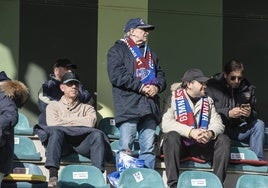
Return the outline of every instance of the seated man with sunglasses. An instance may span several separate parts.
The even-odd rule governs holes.
[[[48,187],[57,187],[58,173],[61,156],[74,152],[76,152],[91,159],[91,163],[103,172],[105,171],[104,165],[105,161],[110,161],[112,156],[112,152],[109,144],[109,140],[103,132],[95,128],[96,120],[96,112],[93,106],[86,104],[80,102],[78,96],[79,85],[80,83],[78,76],[72,72],[66,72],[61,79],[60,89],[64,94],[59,101],[51,101],[46,108],[46,120],[48,125],[45,130],[48,135],[46,150],[46,161],[45,166],[49,171],[49,180]]]
[[[244,71],[243,65],[240,61],[236,60],[232,60],[224,66],[224,72],[217,74],[206,83],[208,87],[206,91],[209,96],[214,99],[216,110],[220,114],[224,124],[225,124],[225,132],[232,140],[241,141],[249,144],[251,150],[255,152],[259,160],[263,160],[264,130],[265,126],[264,122],[257,117],[256,100],[255,91],[255,87],[251,85],[249,81],[243,77]]]

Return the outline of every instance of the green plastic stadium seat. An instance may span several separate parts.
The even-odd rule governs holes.
[[[129,168],[125,170],[124,170],[120,176],[118,186],[118,188],[165,188],[162,178],[158,172],[152,169],[144,168]]]
[[[112,140],[116,140],[119,139],[119,129],[116,127],[114,118],[112,117],[106,117],[102,119],[101,119],[98,125],[98,129],[102,130],[108,137],[108,138]]]
[[[65,162],[68,163],[72,162],[73,164],[73,162],[80,163],[78,162],[87,163],[91,163],[91,160],[88,158],[84,156],[77,153],[71,153],[71,154],[61,157],[61,162]]]
[[[33,134],[33,129],[30,125],[28,119],[23,113],[19,112],[18,122],[17,123],[14,128],[14,131],[15,135],[25,135],[32,136]]]
[[[59,184],[60,188],[72,188],[76,187],[83,188],[81,187],[94,188],[110,188],[110,185],[106,183],[103,175],[101,171],[97,168],[93,166],[85,165],[66,165],[59,173]]]
[[[230,162],[228,166],[228,170],[233,171],[238,171],[257,172],[268,172],[268,168],[267,164],[263,164],[261,163],[263,162],[265,163],[265,161],[260,161],[259,160],[255,153],[253,151],[246,147],[237,147],[233,146],[231,147],[230,158]]]
[[[14,144],[15,142],[14,149],[14,159],[19,160],[32,160],[39,161],[41,160],[41,156],[40,152],[37,152],[34,142],[29,138],[26,136],[22,136],[16,135],[14,138]]]
[[[197,188],[195,187],[202,188],[222,188],[223,186],[221,182],[217,176],[211,172],[203,171],[198,171],[192,170],[194,171],[185,171],[181,173],[178,179],[178,181],[177,188]]]
[[[258,175],[252,175],[254,174],[250,175],[249,174],[247,175],[243,175],[239,177],[236,184],[236,188],[255,188],[253,187],[258,188],[268,188],[268,176]]]

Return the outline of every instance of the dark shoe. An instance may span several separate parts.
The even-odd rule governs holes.
[[[56,177],[51,177],[50,179],[49,177],[48,188],[59,188],[58,185],[58,178]]]

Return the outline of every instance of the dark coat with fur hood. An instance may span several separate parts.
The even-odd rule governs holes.
[[[12,165],[14,152],[14,127],[18,120],[18,107],[21,107],[26,101],[29,95],[28,89],[22,82],[9,80],[8,79],[0,82],[0,172],[6,174],[10,173],[12,169]]]

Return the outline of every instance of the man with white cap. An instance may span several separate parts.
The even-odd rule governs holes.
[[[154,142],[154,138],[156,127],[161,122],[161,117],[159,104],[160,102],[158,94],[166,89],[166,85],[164,73],[160,66],[156,54],[152,52],[147,43],[149,32],[155,28],[154,26],[146,23],[140,18],[131,18],[126,24],[124,28],[125,35],[123,39],[117,40],[113,46],[109,49],[108,54],[107,66],[109,79],[112,85],[115,113],[115,120],[116,124],[119,128],[120,133],[119,146],[119,151],[125,151],[130,154],[138,131],[140,148],[139,159],[145,160],[145,166],[148,168],[154,168],[155,163]]]
[[[181,83],[176,83],[171,86],[171,95],[167,101],[162,120],[161,129],[163,133],[161,143],[166,169],[167,179],[167,183],[170,188],[176,188],[180,169],[180,159],[187,157],[196,157],[205,160],[212,160],[212,164],[213,172],[218,176],[222,183],[224,182],[226,175],[230,151],[230,140],[227,136],[223,134],[224,128],[220,115],[216,112],[213,101],[212,99],[206,96],[205,92],[206,86],[206,82],[209,78],[205,76],[201,70],[196,68],[185,71]]]

